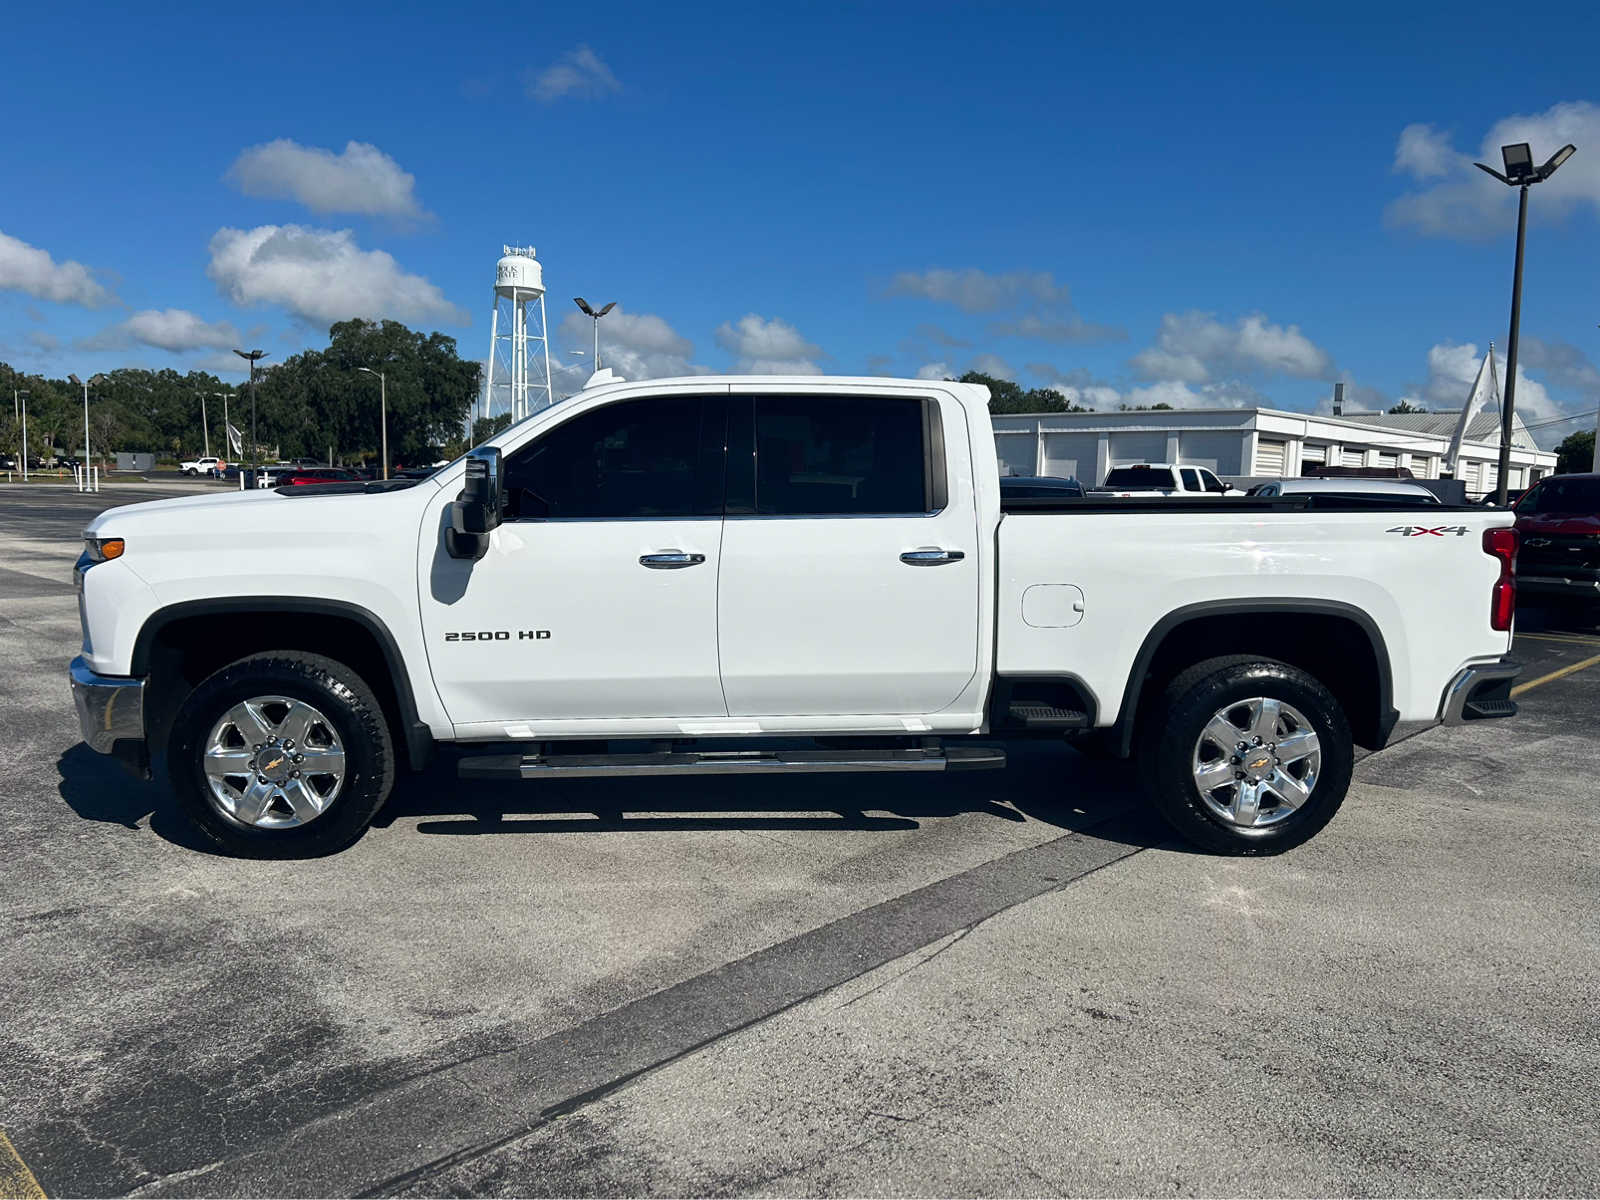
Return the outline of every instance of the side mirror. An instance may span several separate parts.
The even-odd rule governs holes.
[[[480,447],[471,451],[466,461],[466,474],[462,490],[451,506],[451,524],[445,535],[446,549],[452,557],[476,560],[482,558],[488,549],[490,532],[501,523],[504,506],[504,490],[500,449],[496,447]]]
[[[1226,481],[1220,481],[1220,489],[1222,493],[1226,493],[1236,490],[1233,484]]]

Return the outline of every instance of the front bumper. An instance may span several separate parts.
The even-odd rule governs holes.
[[[1452,680],[1442,696],[1439,718],[1445,724],[1461,724],[1469,721],[1515,716],[1518,707],[1510,697],[1512,682],[1522,669],[1520,663],[1505,658],[1494,662],[1480,663],[1463,668]]]
[[[98,753],[113,754],[134,766],[143,762],[145,754],[144,679],[101,676],[92,671],[83,656],[73,659],[68,669],[83,740]]]

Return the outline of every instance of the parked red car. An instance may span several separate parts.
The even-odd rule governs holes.
[[[359,482],[361,478],[354,472],[343,468],[327,467],[299,467],[278,471],[274,477],[274,486],[298,486],[316,484],[342,482]]]
[[[1532,487],[1515,506],[1519,542],[1516,575],[1518,592],[1548,600],[1567,600],[1600,607],[1600,473],[1552,475]]]

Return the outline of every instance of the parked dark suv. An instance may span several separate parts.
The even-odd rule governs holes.
[[[1518,592],[1543,599],[1568,600],[1600,607],[1600,474],[1569,474],[1549,477],[1535,485],[1516,505],[1516,526],[1519,536],[1516,576]]]

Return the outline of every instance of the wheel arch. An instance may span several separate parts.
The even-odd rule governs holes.
[[[432,730],[420,719],[404,657],[387,625],[370,610],[351,602],[316,598],[255,596],[211,598],[177,603],[155,611],[142,625],[132,650],[131,673],[148,679],[154,705],[146,715],[147,733],[157,745],[163,720],[170,720],[187,689],[224,664],[267,649],[298,650],[322,654],[356,670],[378,696],[397,741],[405,746],[408,764],[418,771],[428,763],[433,750]],[[241,631],[240,618],[253,618]]]
[[[1356,744],[1375,750],[1384,746],[1400,715],[1393,705],[1392,662],[1381,631],[1368,612],[1340,601],[1301,598],[1214,600],[1178,608],[1163,618],[1148,632],[1134,661],[1112,732],[1121,755],[1130,755],[1138,723],[1167,682],[1186,667],[1208,658],[1237,653],[1260,654],[1309,671],[1331,690],[1345,709]]]

